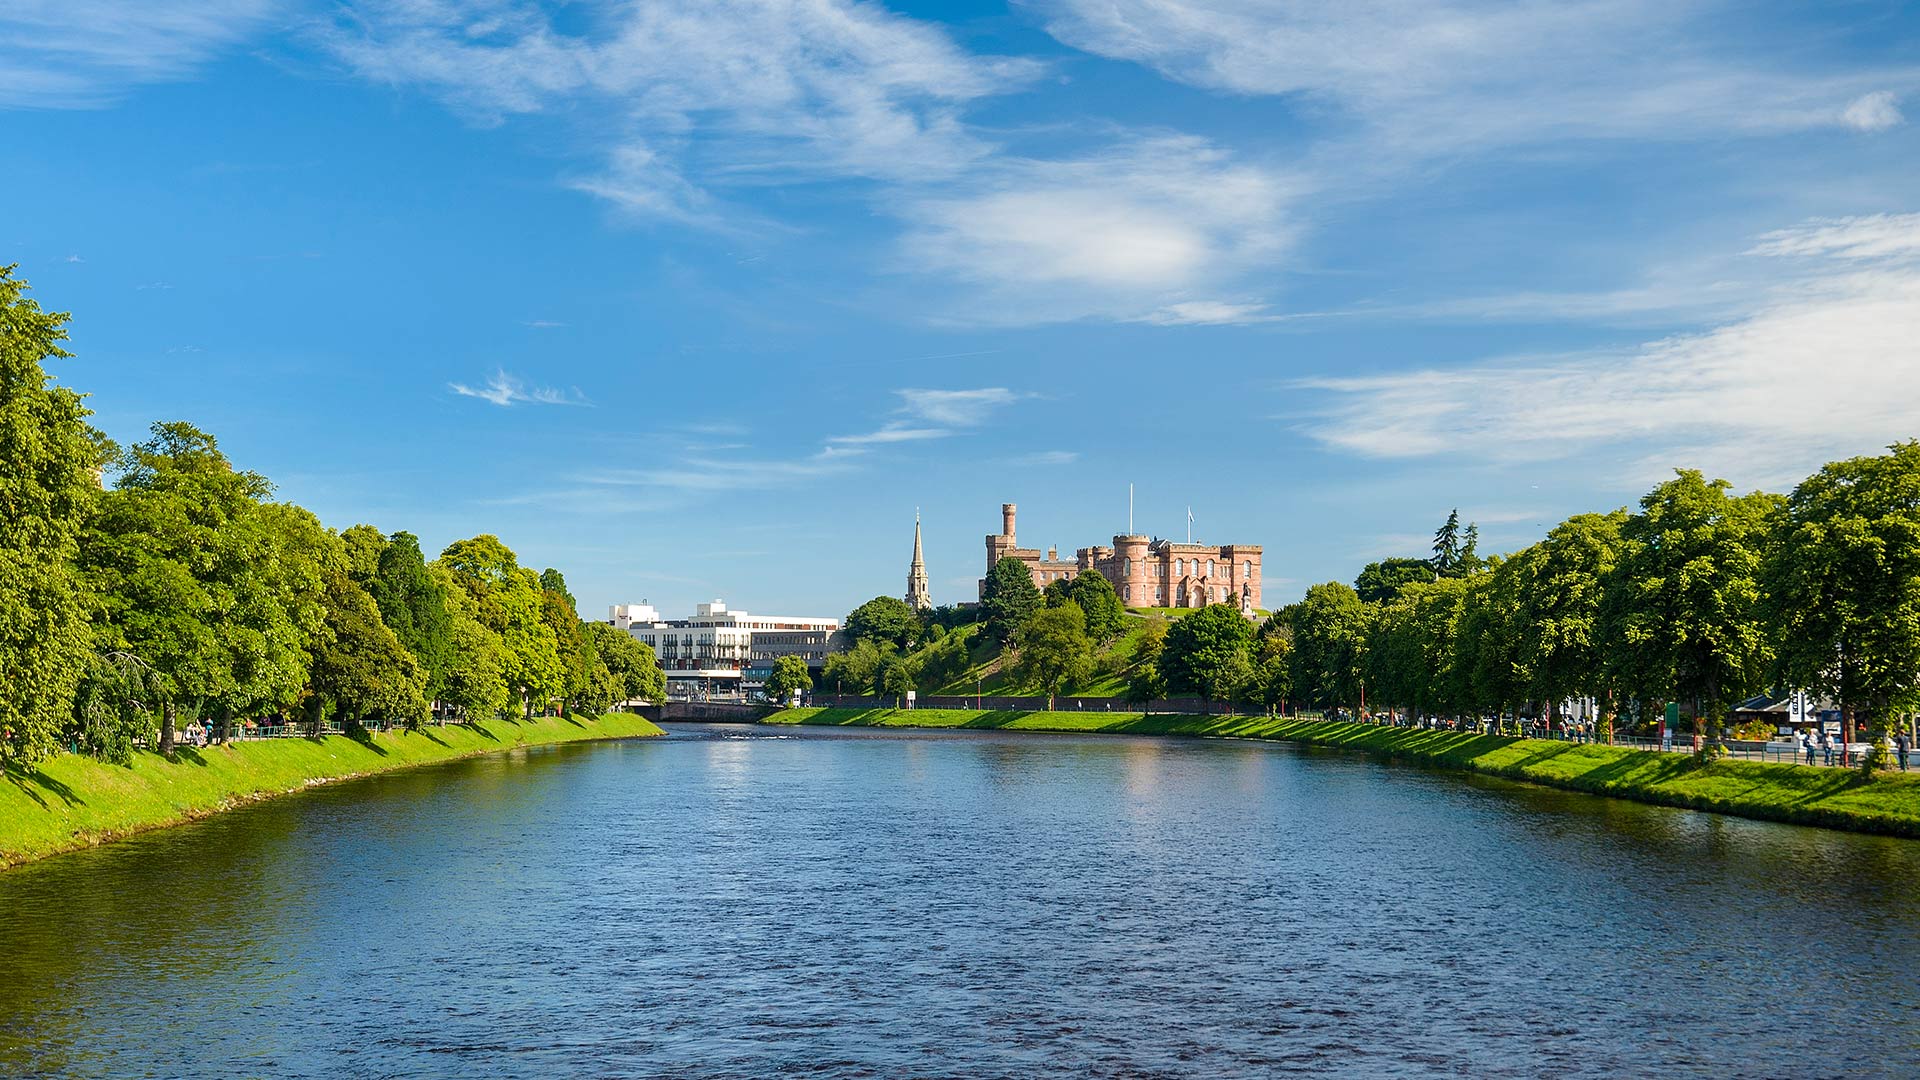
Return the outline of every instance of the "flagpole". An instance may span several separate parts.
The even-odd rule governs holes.
[[[1129,489],[1128,531],[1128,535],[1133,535],[1134,528],[1133,524],[1134,520],[1134,485],[1130,482]]]

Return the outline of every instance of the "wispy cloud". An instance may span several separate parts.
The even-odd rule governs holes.
[[[85,262],[83,258],[77,254],[69,254],[63,261],[70,264],[81,264]]]
[[[563,328],[570,325],[566,322],[542,319],[524,321],[523,325],[533,329],[550,329]]]
[[[565,390],[555,388],[531,386],[500,369],[489,377],[485,384],[477,387],[457,382],[447,384],[450,390],[460,396],[477,398],[505,408],[521,404],[574,406],[590,406],[591,402],[576,388]]]
[[[1768,295],[1751,313],[1707,331],[1669,337],[1632,348],[1502,360],[1455,368],[1427,368],[1389,375],[1306,379],[1298,387],[1334,395],[1334,404],[1302,430],[1328,446],[1374,457],[1445,456],[1512,463],[1608,451],[1636,466],[1635,483],[1678,463],[1696,465],[1754,483],[1788,483],[1828,458],[1866,452],[1892,441],[1920,435],[1920,298],[1920,214],[1818,221],[1766,235],[1752,251],[1758,256],[1808,258],[1803,274]]]
[[[935,424],[965,427],[975,426],[985,422],[993,411],[1016,402],[1027,396],[1004,387],[953,390],[943,389],[902,389],[894,392],[903,400],[903,411]]]
[[[1013,467],[1057,467],[1070,465],[1078,461],[1081,455],[1077,452],[1062,450],[1048,450],[1013,456],[1001,459],[1002,464]]]
[[[1357,0],[1333,5],[1314,0],[1029,0],[1058,40],[1085,51],[1146,65],[1175,80],[1232,94],[1287,95],[1307,114],[1332,112],[1367,126],[1370,146],[1420,154],[1568,138],[1647,137],[1665,139],[1731,134],[1767,134],[1824,127],[1880,132],[1901,122],[1896,93],[1920,83],[1920,69],[1910,65],[1879,70],[1790,69],[1775,59],[1744,53],[1702,17],[1702,6],[1642,0],[1517,4],[1494,0]]]
[[[183,79],[214,57],[260,31],[285,7],[279,0],[170,0],[164,3],[126,3],[119,0],[13,0],[0,7],[0,107],[89,108],[110,104],[134,85]]]

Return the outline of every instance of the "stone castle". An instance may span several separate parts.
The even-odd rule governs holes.
[[[1087,570],[1096,570],[1112,584],[1123,604],[1136,607],[1202,607],[1212,603],[1230,603],[1247,613],[1261,607],[1261,549],[1259,545],[1183,543],[1140,535],[1115,535],[1111,546],[1079,548],[1071,561],[1059,559],[1057,551],[1018,548],[1015,533],[1016,504],[1002,504],[1003,526],[1001,534],[985,536],[987,572],[1006,557],[1025,563],[1038,589],[1055,580],[1067,580]],[[916,522],[916,566],[918,562],[918,526]]]

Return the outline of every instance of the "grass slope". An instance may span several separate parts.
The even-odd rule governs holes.
[[[150,752],[137,754],[130,766],[115,766],[82,755],[62,755],[30,768],[7,762],[0,788],[0,867],[207,815],[245,802],[301,789],[312,784],[527,745],[662,734],[659,728],[636,714],[610,714],[597,720],[542,718],[527,722],[502,720],[484,724],[426,728],[418,732],[314,739],[275,739],[178,750],[172,761]]]
[[[1602,746],[1316,720],[1101,713],[825,709],[786,711],[768,719],[769,723],[960,728],[1231,737],[1284,740],[1348,749],[1528,781],[1583,792],[1767,820],[1920,838],[1920,774],[1888,773],[1866,780],[1857,771],[1727,760],[1703,766],[1689,756]]]

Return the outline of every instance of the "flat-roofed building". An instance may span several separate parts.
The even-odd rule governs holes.
[[[660,620],[651,605],[615,605],[610,611],[612,625],[620,626],[623,612],[628,624],[621,628],[653,650],[666,676],[668,700],[741,700],[765,680],[749,676],[770,670],[774,661],[783,656],[800,656],[812,669],[822,667],[839,624],[838,618],[762,615],[729,609],[721,599],[697,605],[694,617],[677,620]],[[655,616],[646,622],[638,617],[648,614]]]

